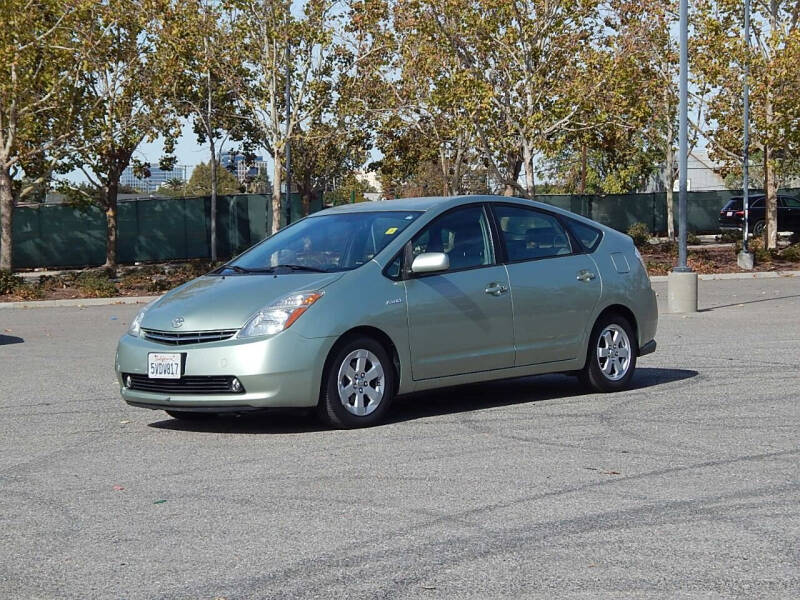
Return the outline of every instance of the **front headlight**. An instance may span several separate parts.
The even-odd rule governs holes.
[[[323,295],[323,291],[308,291],[287,295],[264,307],[251,317],[238,334],[238,338],[248,338],[279,333],[289,327],[313,304]]]
[[[141,328],[141,324],[143,317],[146,312],[158,299],[152,301],[143,307],[131,323],[127,332],[130,335],[136,337],[140,337]]]

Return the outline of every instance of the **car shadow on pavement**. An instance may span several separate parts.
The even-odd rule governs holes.
[[[17,344],[24,343],[24,339],[16,336],[11,336],[0,334],[0,346],[5,345]]]
[[[535,376],[465,385],[400,396],[395,401],[382,426],[429,417],[483,410],[506,406],[539,402],[547,400],[586,397],[595,395],[585,389],[575,377],[557,374]],[[245,413],[238,415],[221,415],[198,421],[193,421],[168,418],[150,423],[150,427],[167,430],[238,434],[292,434],[331,431],[314,417],[313,410],[288,412],[278,411]],[[634,376],[630,390],[639,390],[692,378],[698,375],[697,371],[686,369],[647,368],[638,367]]]
[[[418,393],[398,398],[387,418],[387,423],[398,422],[428,417],[489,409],[505,406],[534,403],[547,400],[599,396],[583,387],[576,377],[560,374],[552,374],[473,384]],[[685,369],[644,368],[638,366],[629,390],[638,390],[692,378],[698,375],[697,371]]]

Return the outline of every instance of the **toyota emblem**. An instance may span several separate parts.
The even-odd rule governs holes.
[[[171,323],[173,328],[181,328],[184,323],[184,318],[182,317],[175,317],[177,318],[173,319]]]

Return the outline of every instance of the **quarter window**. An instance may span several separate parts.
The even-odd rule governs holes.
[[[451,211],[433,222],[412,240],[413,256],[428,252],[443,252],[448,255],[451,270],[455,270],[493,264],[494,258],[490,232],[486,216],[481,206],[471,206]]]
[[[495,211],[508,254],[509,261],[513,262],[571,254],[572,250],[569,238],[558,220],[550,214],[512,206],[502,205],[496,207]]]
[[[587,251],[591,252],[595,250],[601,239],[601,232],[595,228],[572,219],[567,219],[567,225],[573,235],[583,246]]]

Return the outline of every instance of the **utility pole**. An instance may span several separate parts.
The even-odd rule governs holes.
[[[680,46],[679,115],[679,203],[678,212],[679,234],[679,249],[678,264],[670,273],[668,279],[668,304],[671,313],[697,312],[697,274],[693,272],[687,263],[687,201],[688,197],[687,182],[688,158],[688,0],[680,0],[680,20],[679,24]]]
[[[752,270],[754,266],[754,258],[753,253],[749,252],[748,243],[749,213],[749,62],[750,40],[750,0],[744,0],[744,32],[746,51],[744,70],[743,95],[743,214],[743,242],[742,249],[737,258],[738,266],[745,270]]]

